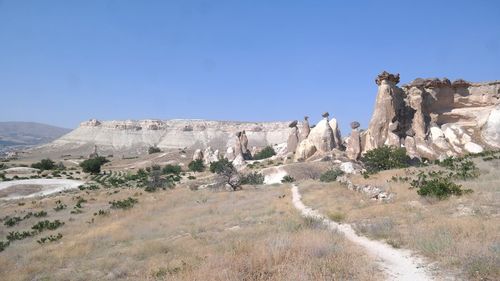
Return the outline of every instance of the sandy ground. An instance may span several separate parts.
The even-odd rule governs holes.
[[[347,239],[366,249],[367,253],[376,258],[381,267],[385,270],[390,280],[406,280],[410,281],[429,280],[434,280],[431,275],[426,272],[423,260],[412,254],[410,250],[395,249],[388,244],[377,241],[371,240],[365,237],[357,235],[349,224],[339,224],[327,218],[317,211],[310,208],[303,204],[299,190],[297,185],[292,185],[292,200],[294,205],[301,213],[305,217],[313,218],[321,222],[331,230],[344,234]]]
[[[63,191],[77,188],[85,182],[81,181],[72,180],[64,179],[30,179],[28,180],[18,180],[3,182],[0,183],[0,200],[13,200],[26,198],[30,198],[49,195]]]

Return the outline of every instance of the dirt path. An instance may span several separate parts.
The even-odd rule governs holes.
[[[389,245],[382,242],[371,240],[365,237],[357,235],[349,224],[339,224],[327,218],[317,211],[310,208],[303,204],[299,190],[297,185],[293,185],[291,190],[292,192],[292,200],[295,207],[301,212],[302,216],[312,218],[320,221],[331,230],[344,234],[347,239],[364,248],[368,254],[376,258],[378,263],[386,273],[388,280],[407,280],[411,281],[428,280],[435,280],[424,268],[425,263],[419,258],[413,255],[409,250],[395,249]]]

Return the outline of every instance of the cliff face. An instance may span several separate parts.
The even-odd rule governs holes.
[[[286,142],[288,134],[288,122],[280,122],[259,123],[193,120],[168,120],[164,121],[156,120],[126,121],[99,121],[94,119],[81,123],[79,127],[66,135],[45,146],[44,149],[74,150],[80,147],[90,147],[97,144],[100,151],[112,152],[127,151],[143,151],[151,146],[156,146],[162,149],[183,148],[204,148],[208,146],[218,149],[224,149],[234,145],[236,138],[235,133],[245,130],[249,140],[249,147],[256,146],[261,146]]]
[[[362,150],[366,151],[384,145],[405,146],[409,154],[416,157],[436,158],[480,152],[486,149],[500,149],[500,81],[481,83],[471,83],[460,79],[452,82],[447,79],[417,79],[406,85],[398,88],[399,74],[395,75],[384,72],[377,77],[376,82],[378,86],[377,100],[369,127],[362,135]]]

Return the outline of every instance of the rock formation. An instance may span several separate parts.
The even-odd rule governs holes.
[[[323,118],[311,131],[307,139],[309,139],[314,145],[318,151],[323,152],[328,152],[332,150],[336,146],[334,134],[333,130],[330,126],[328,116],[330,115],[327,113],[322,114]]]
[[[351,128],[352,130],[350,135],[347,140],[346,153],[348,158],[352,160],[356,160],[360,157],[361,151],[361,142],[359,129],[360,125],[360,123],[356,121],[355,121],[351,123]]]
[[[248,138],[248,146],[264,147],[269,144],[286,143],[289,133],[288,122],[268,122],[264,123],[246,122],[191,120],[171,120],[111,121],[99,121],[94,119],[81,123],[78,128],[58,139],[40,148],[41,152],[55,151],[64,154],[78,154],[85,153],[98,144],[100,153],[124,153],[130,155],[143,153],[149,146],[155,146],[164,151],[169,149],[188,148],[193,150],[199,148],[204,149],[208,146],[225,151],[229,147],[234,147],[234,134],[239,131],[245,131]]]
[[[340,130],[338,124],[337,120],[336,118],[332,118],[329,122],[329,124],[333,132],[335,147],[340,147],[342,143],[342,139]]]
[[[290,135],[289,135],[287,143],[287,151],[293,153],[295,153],[296,150],[298,145],[299,140],[299,136],[298,127],[297,128],[298,121],[296,120],[292,122],[291,122],[289,126],[291,129]]]
[[[307,116],[305,116],[302,124],[302,128],[301,128],[299,141],[302,141],[308,137],[311,129],[310,130],[310,125],[308,119],[310,118]]]
[[[220,158],[219,154],[219,150],[212,151],[214,150],[209,146],[204,150],[203,155],[204,164],[207,165],[211,164],[210,163],[218,161]]]
[[[196,149],[193,156],[193,161],[202,160],[204,160],[204,156],[202,150],[200,149]]]
[[[460,79],[453,82],[445,78],[417,79],[408,84],[398,88],[399,74],[394,75],[384,71],[376,79],[378,90],[374,111],[367,131],[362,134],[362,148],[364,152],[384,145],[405,146],[409,155],[413,157],[440,158],[468,153],[477,153],[482,151],[486,148],[500,148],[500,81],[485,83],[473,83]]]

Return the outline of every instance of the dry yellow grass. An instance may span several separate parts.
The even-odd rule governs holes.
[[[348,190],[339,183],[320,183],[311,181],[300,183],[304,203],[318,209],[329,216],[354,224],[358,232],[376,239],[384,240],[395,247],[410,248],[436,262],[442,270],[452,271],[458,276],[467,280],[500,280],[500,179],[498,169],[499,161],[487,163],[476,159],[482,175],[477,179],[460,183],[465,187],[474,190],[472,194],[441,201],[425,199],[416,194],[416,190],[411,190],[408,183],[393,182],[389,180],[394,176],[404,176],[410,171],[406,170],[385,171],[366,179],[360,176],[353,177],[353,183],[368,183],[381,186],[396,194],[395,201],[388,203],[374,202],[362,194]]]
[[[41,233],[36,237],[14,242],[4,251],[0,253],[0,275],[2,280],[371,280],[384,278],[369,259],[356,247],[348,243],[340,236],[320,228],[313,223],[301,218],[292,205],[288,186],[260,188],[247,187],[243,191],[214,193],[206,190],[194,191],[182,187],[172,190],[153,193],[141,193],[136,189],[119,189],[119,193],[112,193],[113,189],[88,192],[77,191],[64,195],[26,202],[23,207],[14,202],[0,204],[1,215],[22,215],[29,211],[47,210],[49,220],[59,219],[66,223],[61,229]],[[132,196],[140,201],[134,208],[127,210],[112,210],[108,216],[94,216],[95,211],[109,209],[108,201],[122,199]],[[0,237],[5,237],[9,231],[29,229],[39,218],[30,218],[11,228],[0,225]],[[40,237],[59,232],[65,236],[59,241],[42,245],[35,242]],[[70,211],[76,203],[76,196],[81,196],[88,200],[81,214],[71,215]],[[53,210],[57,199],[68,205],[68,209],[57,212]]]

